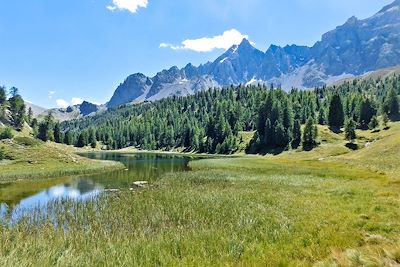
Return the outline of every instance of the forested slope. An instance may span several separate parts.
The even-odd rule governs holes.
[[[357,79],[345,82],[337,86],[317,88],[313,90],[303,91],[294,89],[288,93],[282,90],[263,86],[242,86],[210,90],[185,97],[173,97],[157,101],[121,107],[93,117],[61,124],[60,142],[82,146],[99,142],[108,149],[117,149],[133,146],[146,150],[181,148],[187,151],[228,154],[236,152],[241,143],[240,131],[255,131],[255,135],[246,152],[279,151],[295,148],[304,143],[304,134],[299,127],[309,120],[310,124],[328,125],[336,132],[348,122],[361,130],[376,126],[376,116],[382,116],[386,122],[390,118],[396,121],[399,111],[398,96],[400,92],[400,79],[398,75],[392,75],[383,79]],[[311,132],[310,139],[317,139]],[[310,127],[310,131],[315,130],[314,126]],[[311,144],[316,141],[310,140]]]

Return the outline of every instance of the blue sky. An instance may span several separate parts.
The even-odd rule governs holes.
[[[176,65],[181,67],[190,62],[196,65],[214,59],[228,47],[245,35],[260,49],[265,51],[271,44],[284,45],[288,44],[311,45],[320,39],[322,34],[345,22],[348,18],[354,15],[361,19],[371,16],[392,0],[386,0],[245,0],[96,0],[2,0],[0,11],[0,83],[8,87],[17,86],[24,98],[40,106],[49,107],[64,106],[71,103],[77,103],[82,99],[98,103],[104,103],[109,100],[117,86],[130,74],[140,72],[151,76],[162,69]]]

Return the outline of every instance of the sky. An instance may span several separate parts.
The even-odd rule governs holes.
[[[289,44],[312,45],[321,38],[322,34],[342,24],[353,15],[361,19],[371,16],[393,0],[203,0],[199,1],[189,0],[33,0],[0,0],[0,83],[8,88],[15,85],[26,100],[43,107],[64,107],[87,100],[94,103],[103,104],[109,100],[117,87],[128,75],[139,72],[153,77],[157,72],[172,66],[184,67],[189,62],[195,65],[214,60],[227,49],[247,37],[257,48],[264,51],[272,44],[283,46]]]

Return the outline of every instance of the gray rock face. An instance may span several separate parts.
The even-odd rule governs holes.
[[[31,103],[25,102],[27,109],[31,108],[33,112],[33,117],[41,119],[51,113],[56,120],[61,122],[66,121],[77,119],[84,117],[93,115],[99,112],[107,110],[104,105],[98,105],[85,101],[81,104],[67,107],[68,108],[58,108],[48,109],[37,106]]]
[[[107,107],[115,107],[135,100],[139,98],[151,87],[153,83],[151,79],[140,73],[129,76],[122,84],[119,85],[110,101],[107,103]]]
[[[100,107],[98,105],[85,101],[83,103],[79,105],[80,114],[83,116],[87,116],[98,111],[99,111]]]
[[[115,107],[129,102],[149,100],[155,100],[174,95],[188,95],[207,88],[242,84],[273,83],[287,89],[294,87],[302,89],[334,83],[342,79],[361,75],[367,72],[398,65],[400,64],[400,0],[396,0],[368,19],[360,20],[354,17],[350,18],[346,23],[323,35],[321,40],[312,47],[294,45],[282,47],[271,45],[267,51],[263,52],[253,47],[249,41],[245,39],[240,45],[233,46],[213,62],[209,62],[197,67],[190,64],[181,69],[175,67],[159,72],[156,76],[151,78],[141,74],[135,74],[128,77],[116,90],[107,107]]]

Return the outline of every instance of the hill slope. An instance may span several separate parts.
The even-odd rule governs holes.
[[[48,142],[49,143],[45,143],[21,134],[12,139],[0,140],[0,147],[4,148],[6,159],[0,161],[0,183],[16,180],[39,178],[58,177],[76,174],[92,173],[92,172],[116,168],[123,168],[120,164],[109,161],[98,161],[85,158],[77,155],[77,150],[71,147]]]

